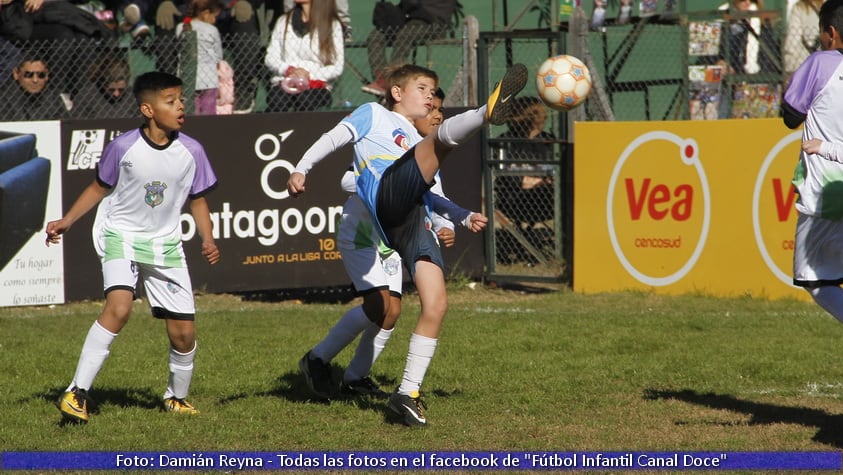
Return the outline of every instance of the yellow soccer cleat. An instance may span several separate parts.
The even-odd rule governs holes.
[[[57,405],[64,418],[71,421],[85,423],[89,421],[89,416],[87,406],[87,391],[75,387],[64,393],[59,400]]]
[[[194,415],[200,413],[196,408],[184,399],[172,397],[164,400],[165,408],[166,412],[170,412]]]
[[[496,85],[487,102],[486,118],[488,122],[497,125],[504,124],[509,115],[511,99],[525,87],[527,81],[528,73],[526,66],[517,62],[509,68],[500,82]]]

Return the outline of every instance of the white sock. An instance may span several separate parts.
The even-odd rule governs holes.
[[[168,399],[172,397],[183,399],[187,397],[193,374],[195,353],[197,348],[196,341],[192,350],[186,353],[180,353],[171,347],[169,353],[169,367],[170,371],[169,376],[168,387],[164,395],[164,399]]]
[[[344,382],[360,380],[368,375],[392,334],[393,329],[387,330],[381,329],[378,325],[371,323],[369,327],[364,331],[359,342],[354,356],[346,369],[343,379]]]
[[[411,337],[409,347],[406,365],[401,383],[397,391],[400,394],[410,395],[415,391],[419,391],[421,385],[436,348],[438,339],[425,337],[414,333]]]
[[[73,380],[67,390],[70,391],[73,387],[77,387],[86,391],[90,389],[96,376],[110,353],[109,349],[117,334],[109,332],[96,321],[91,327],[82,348],[77,367]]]
[[[366,316],[363,310],[362,306],[356,306],[345,313],[340,319],[331,329],[326,337],[311,350],[311,356],[319,359],[326,363],[328,363],[343,349],[347,346],[362,332],[372,323]]]
[[[808,289],[816,303],[843,324],[843,289],[837,286],[824,286],[818,288]]]
[[[479,108],[467,111],[444,120],[437,130],[437,139],[448,146],[455,147],[464,143],[469,139],[485,124],[486,105]]]

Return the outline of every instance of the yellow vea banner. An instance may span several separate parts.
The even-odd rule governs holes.
[[[636,289],[673,294],[695,292],[711,295],[809,299],[807,292],[792,285],[793,242],[797,213],[794,208],[796,198],[791,182],[801,143],[801,130],[788,130],[779,119],[604,123],[584,122],[575,123],[573,287],[578,292],[594,292]]]

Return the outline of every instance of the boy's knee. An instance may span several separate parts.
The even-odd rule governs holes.
[[[175,335],[170,335],[171,347],[176,351],[180,353],[189,353],[195,349],[196,345],[195,335],[191,332],[187,333]]]

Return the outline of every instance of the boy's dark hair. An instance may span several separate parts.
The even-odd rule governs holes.
[[[133,88],[133,94],[139,106],[142,102],[142,96],[149,93],[155,93],[162,90],[175,87],[181,87],[183,84],[182,80],[178,77],[169,73],[158,71],[153,71],[142,74],[136,78]]]
[[[396,85],[402,88],[411,80],[418,77],[427,77],[433,79],[438,88],[439,79],[437,74],[433,71],[427,68],[413,64],[406,63],[387,70],[385,75],[386,91],[384,100],[387,108],[391,110],[394,107],[395,103],[391,93],[391,88]]]
[[[441,87],[437,87],[436,92],[435,90],[434,96],[438,98],[443,101],[445,100],[445,93],[442,89]]]
[[[827,32],[830,34],[829,27],[834,27],[838,32],[838,34],[843,34],[843,0],[827,0],[821,7],[819,13],[819,24],[821,32]]]

